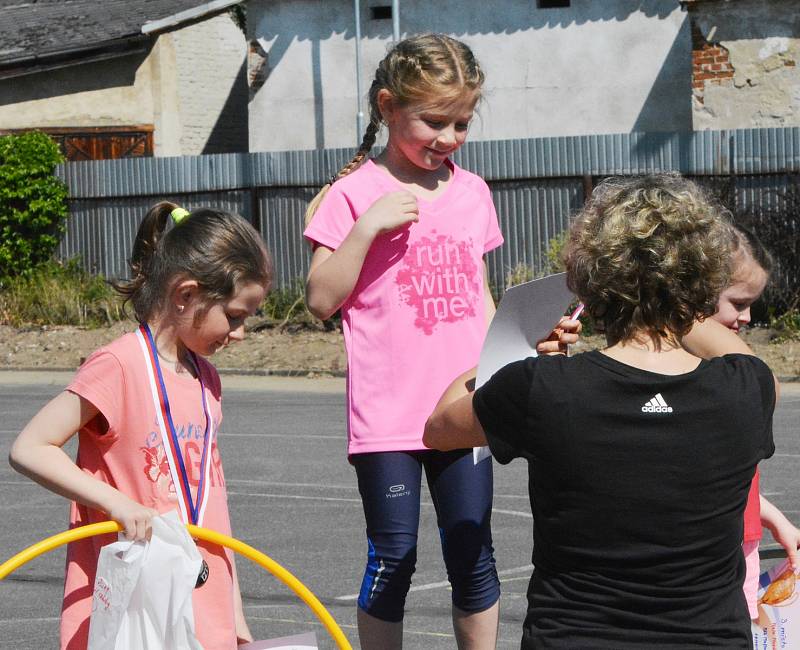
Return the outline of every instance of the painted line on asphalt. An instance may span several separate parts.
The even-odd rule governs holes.
[[[503,514],[530,519],[533,518],[531,513],[529,512],[511,510],[492,508],[492,514]]]
[[[248,616],[248,621],[252,620],[277,623],[288,623],[298,625],[312,625],[316,627],[322,627],[320,622],[308,620],[300,620],[268,617]],[[404,627],[404,634],[411,635],[446,638],[454,638],[453,633],[447,633],[433,632],[410,629]],[[357,630],[357,626],[352,624],[347,624],[337,623],[341,629]],[[244,609],[247,610],[249,606],[245,606]]]
[[[230,496],[265,497],[270,498],[277,498],[301,500],[326,501],[337,502],[348,502],[361,504],[361,499],[340,498],[330,497],[307,496],[297,495],[271,494],[259,493],[228,492],[229,497]]]
[[[37,510],[48,509],[62,509],[66,512],[69,506],[69,501],[64,501],[63,499],[56,503],[40,503],[38,504],[24,503],[6,504],[0,505],[0,510],[6,511],[7,510],[15,510],[36,508]]]
[[[446,580],[433,583],[423,584],[425,585],[412,586],[409,591],[414,592],[424,591],[441,588],[450,588],[450,583]],[[502,576],[513,575],[519,573],[527,573],[529,578],[533,568],[531,564],[503,570],[498,572],[498,576]],[[338,601],[348,601],[357,600],[359,593],[342,596],[334,597],[333,600]]]
[[[287,436],[283,434],[251,433],[233,433],[221,432],[220,435],[223,438],[229,438],[241,437],[246,438],[250,437],[269,438],[296,439],[330,439],[345,442],[346,440],[346,435],[322,435],[302,434]]]
[[[343,485],[339,484],[335,485],[315,483],[307,483],[285,482],[269,481],[254,479],[228,479],[226,484],[231,485],[243,484],[268,486],[291,487],[300,487],[317,488],[326,490],[335,489],[357,491],[359,486],[352,484]],[[519,495],[507,494],[500,494],[494,493],[495,498],[528,500],[529,496],[526,494]]]
[[[327,490],[334,489],[357,491],[357,486],[347,485],[326,485],[302,483],[292,483],[239,479],[232,479],[227,481],[227,485],[243,484],[260,485],[282,487],[302,487],[315,488]],[[324,497],[301,495],[294,495],[267,493],[256,493],[233,491],[228,491],[229,496],[249,496],[306,500],[331,501],[361,503],[361,499],[351,498]],[[492,513],[503,514],[526,518],[533,518],[529,512],[493,508]],[[8,485],[34,487],[41,487],[33,481],[8,481],[0,480],[0,485]],[[0,505],[0,509],[10,508],[28,507],[32,504],[16,504],[6,506]],[[528,498],[522,496],[508,495],[495,495],[501,498]],[[37,507],[45,506],[60,507],[60,504],[38,504]],[[434,504],[429,501],[422,501],[421,505],[430,507]]]
[[[30,623],[34,623],[55,622],[60,621],[60,617],[42,617],[40,618],[22,618],[4,619],[0,619],[0,625],[9,624]]]
[[[298,487],[312,487],[323,489],[337,489],[358,490],[357,486],[353,485],[335,485],[315,483],[314,484],[304,483],[296,483],[267,481],[248,479],[231,479],[226,481],[228,485],[233,484],[247,484],[271,486]]]
[[[361,499],[336,497],[309,496],[303,495],[293,495],[266,493],[259,493],[239,492],[229,491],[227,495],[232,496],[259,497],[266,498],[324,501],[357,503],[361,505]],[[532,519],[532,514],[528,512],[492,508],[492,514],[504,514],[517,517]],[[420,505],[428,507],[434,507],[432,502],[422,501]]]

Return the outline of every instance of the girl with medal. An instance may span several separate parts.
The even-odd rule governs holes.
[[[216,440],[222,418],[220,377],[205,357],[244,337],[244,318],[253,314],[263,301],[271,279],[271,259],[259,235],[243,218],[213,209],[198,209],[191,213],[165,201],[151,208],[138,229],[130,262],[132,277],[114,286],[131,305],[140,327],[96,351],[85,361],[68,387],[37,413],[16,439],[9,456],[12,466],[49,489],[71,500],[70,528],[110,519],[120,522],[128,539],[149,539],[154,515],[177,509],[185,521],[231,535],[224,475]],[[201,541],[197,543],[205,562],[193,598],[196,636],[206,650],[227,650],[252,639],[244,617],[233,556],[229,550]],[[61,649],[86,649],[97,560],[102,546],[115,540],[115,534],[81,540],[68,545],[64,596],[61,620]],[[79,439],[75,463],[61,448],[77,431]]]

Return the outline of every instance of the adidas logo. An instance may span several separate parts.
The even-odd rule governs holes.
[[[672,413],[673,411],[672,407],[668,406],[661,394],[659,392],[641,408],[642,412],[649,413]]]

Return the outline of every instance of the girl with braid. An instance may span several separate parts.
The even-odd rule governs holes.
[[[348,456],[356,472],[366,520],[368,557],[358,602],[357,616],[361,648],[387,650],[401,647],[404,604],[415,567],[422,473],[424,469],[436,514],[447,573],[452,589],[452,617],[458,648],[494,648],[497,634],[499,587],[491,538],[492,462],[474,463],[471,448],[443,452],[427,450],[421,441],[424,424],[443,391],[455,377],[477,363],[487,325],[494,312],[483,256],[503,242],[489,188],[481,178],[456,166],[449,157],[464,143],[485,76],[468,46],[444,35],[423,35],[399,42],[379,64],[369,92],[370,121],[358,153],[308,207],[306,235],[314,249],[306,288],[309,310],[324,320],[340,309],[348,361]],[[577,339],[578,323],[565,322],[538,350],[558,351]],[[367,157],[382,123],[389,129],[386,149],[374,158]]]

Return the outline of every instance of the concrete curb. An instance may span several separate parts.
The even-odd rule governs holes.
[[[344,373],[335,374],[304,370],[257,370],[245,371],[234,369],[220,369],[221,380],[225,391],[258,392],[272,391],[277,392],[312,393],[344,396],[346,389]],[[75,368],[39,368],[0,368],[0,386],[49,385],[62,388],[68,384],[74,375]],[[800,376],[779,377],[786,395],[800,394]]]
[[[347,374],[343,371],[332,371],[317,369],[251,369],[217,368],[219,375],[259,376],[328,378],[332,377],[345,378]],[[15,372],[38,373],[61,373],[66,372],[73,373],[77,371],[77,367],[48,367],[38,366],[8,367],[0,366],[0,374]]]

